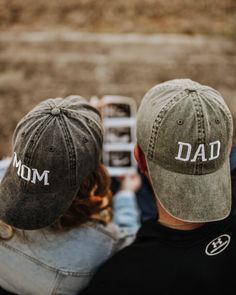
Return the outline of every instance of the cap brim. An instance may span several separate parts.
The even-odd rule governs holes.
[[[48,226],[55,222],[70,206],[73,200],[76,196],[77,191],[67,191],[59,190],[58,192],[48,193],[31,193],[26,191],[22,188],[22,184],[17,176],[12,176],[9,168],[0,184],[0,219],[12,226],[19,229],[31,230],[43,228]]]
[[[230,166],[229,161],[226,161],[223,166],[214,173],[202,175],[188,175],[169,171],[154,163],[148,160],[147,161],[148,168],[154,192],[158,201],[159,201],[162,207],[172,216],[178,219],[189,222],[210,222],[225,219],[230,213],[232,200],[231,187]]]

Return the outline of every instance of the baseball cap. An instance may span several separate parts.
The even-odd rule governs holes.
[[[177,79],[158,84],[147,92],[142,101],[137,116],[137,141],[146,158],[150,178],[155,195],[162,206],[170,215],[178,219],[190,222],[209,222],[224,219],[229,215],[231,208],[231,183],[229,157],[232,141],[233,127],[232,116],[223,98],[219,92],[210,87],[202,85],[189,79]]]
[[[0,217],[4,222],[17,228],[26,230],[37,229],[49,226],[67,210],[76,196],[81,182],[84,178],[95,170],[101,158],[102,143],[103,139],[101,118],[97,110],[89,105],[84,98],[77,96],[71,96],[64,98],[48,99],[39,104],[24,117],[18,124],[14,132],[13,139],[13,156],[10,164],[2,180],[0,187]]]

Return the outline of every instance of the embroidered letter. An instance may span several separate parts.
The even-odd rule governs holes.
[[[191,153],[192,146],[188,143],[178,142],[179,145],[178,156],[174,158],[181,161],[189,161]],[[187,148],[187,152],[185,157],[182,157],[183,147],[184,146],[188,147]]]
[[[17,161],[17,155],[14,151],[13,167],[14,167],[18,168],[17,173],[20,177],[21,164],[21,160]]]
[[[49,185],[48,178],[48,174],[51,172],[47,170],[44,170],[42,174],[40,175],[37,169],[32,169],[23,164],[23,166],[21,160],[18,161],[17,159],[17,155],[14,151],[13,166],[14,167],[18,168],[17,171],[17,175],[21,177],[23,179],[27,181],[31,181],[34,185],[38,179],[39,182],[44,180],[44,185]]]
[[[211,152],[209,160],[213,160],[218,158],[220,154],[220,152],[221,144],[219,140],[211,143],[210,144],[211,148]],[[217,145],[217,150],[215,156],[214,153],[214,146]]]
[[[22,165],[21,168],[21,175],[20,175],[22,179],[27,180],[25,181],[30,181],[31,177],[31,172],[30,167],[29,169],[26,165]],[[27,175],[25,177],[24,173],[25,175],[25,170],[27,171]]]
[[[203,162],[207,161],[207,160],[205,156],[205,148],[204,144],[200,144],[198,147],[198,149],[197,149],[193,158],[191,161],[192,162],[196,162],[197,158],[197,157],[201,157]]]
[[[36,179],[38,179],[38,181],[42,181],[44,178],[44,185],[49,185],[48,180],[48,173],[50,173],[50,171],[44,170],[41,176],[39,174],[38,170],[33,168],[32,167],[33,175],[31,182],[35,184],[36,183]]]

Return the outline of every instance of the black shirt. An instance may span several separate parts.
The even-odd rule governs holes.
[[[234,289],[236,277],[234,273],[234,268],[236,265],[236,217],[232,216],[222,221],[208,223],[196,229],[187,231],[171,229],[158,224],[155,220],[150,220],[143,225],[138,233],[136,241],[131,245],[116,254],[103,265],[92,280],[89,286],[82,294],[124,295],[153,294],[170,295],[174,294],[187,295],[202,295],[206,294],[223,295],[234,294]]]

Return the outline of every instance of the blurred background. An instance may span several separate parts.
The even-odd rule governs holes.
[[[236,0],[127,0],[98,0],[49,0],[0,0],[0,159],[11,154],[11,136],[18,120],[40,101],[50,97],[62,97],[73,94],[79,94],[90,100],[90,96],[121,95],[132,97],[139,103],[144,93],[151,87],[160,82],[175,78],[189,78],[209,85],[221,91],[236,118]]]

